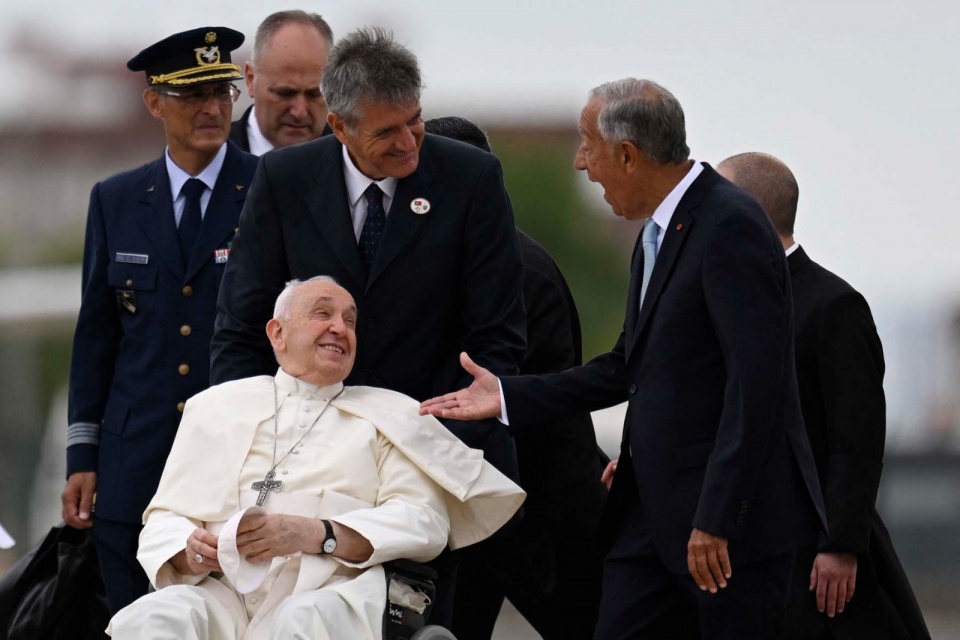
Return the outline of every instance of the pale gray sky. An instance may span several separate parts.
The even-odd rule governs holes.
[[[757,150],[773,153],[792,167],[802,187],[797,237],[814,259],[843,276],[866,295],[875,309],[882,337],[889,344],[897,331],[923,332],[927,322],[910,323],[914,314],[935,325],[960,298],[960,252],[954,246],[960,234],[960,184],[956,151],[960,141],[960,85],[958,79],[960,4],[948,1],[849,0],[690,2],[529,0],[390,0],[352,0],[298,5],[325,15],[339,36],[368,23],[390,27],[420,58],[427,85],[423,101],[427,115],[464,114],[487,124],[508,119],[569,123],[573,127],[588,89],[604,81],[629,76],[653,78],[674,92],[685,108],[693,157],[713,163],[740,151]],[[8,52],[19,30],[124,61],[144,46],[176,31],[207,25],[231,26],[251,36],[265,14],[297,4],[239,0],[137,2],[98,0],[75,3],[33,0],[0,3],[0,50]],[[0,65],[0,107],[11,104],[35,71]],[[916,357],[902,339],[889,350],[892,357]],[[957,367],[950,362],[929,369]]]
[[[947,1],[894,2],[890,0],[689,2],[529,0],[456,1],[452,0],[354,0],[300,4],[325,16],[339,35],[365,24],[387,25],[420,56],[428,87],[423,100],[428,112],[462,113],[488,123],[504,119],[535,119],[574,123],[587,90],[600,82],[629,75],[654,79],[672,90],[685,106],[692,154],[713,163],[738,151],[761,150],[776,154],[794,169],[802,188],[797,238],[822,262],[844,275],[872,300],[939,297],[959,291],[960,255],[949,240],[960,235],[960,189],[954,152],[960,141],[960,86],[957,73],[959,4]],[[21,29],[86,50],[125,60],[140,48],[172,32],[209,24],[231,26],[251,36],[260,20],[271,11],[298,5],[248,0],[135,2],[99,0],[76,3],[34,0],[0,4],[0,50],[9,50],[14,34]]]

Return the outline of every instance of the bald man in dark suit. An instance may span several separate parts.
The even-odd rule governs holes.
[[[793,288],[796,363],[802,411],[827,509],[829,532],[821,535],[817,545],[801,548],[795,562],[784,637],[790,639],[827,638],[876,640],[930,638],[924,620],[885,528],[875,508],[885,442],[884,360],[882,346],[866,299],[846,282],[810,259],[793,237],[799,192],[797,182],[787,166],[772,156],[749,152],[731,157],[718,165],[718,172],[756,197],[774,223],[786,251]]]
[[[231,126],[229,139],[243,150],[258,156],[274,149],[309,141],[332,132],[326,124],[327,108],[320,87],[320,81],[334,38],[330,25],[319,15],[298,10],[272,12],[258,27],[254,43],[252,60],[245,63],[244,72],[247,90],[254,103]]]

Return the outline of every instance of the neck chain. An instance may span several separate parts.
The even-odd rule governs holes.
[[[276,469],[297,447],[312,430],[316,425],[330,404],[344,392],[345,386],[335,396],[328,401],[312,424],[284,455],[280,460],[276,460],[278,435],[279,407],[277,384],[274,379],[273,384],[275,410],[274,421],[274,436],[272,466],[265,476],[264,480],[253,483],[251,489],[260,491],[256,504],[261,507],[270,492],[282,486],[282,481],[275,480]]]

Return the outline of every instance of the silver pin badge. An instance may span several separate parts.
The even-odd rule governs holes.
[[[419,215],[422,215],[428,213],[431,207],[430,202],[423,198],[417,198],[411,201],[410,207],[413,212]]]

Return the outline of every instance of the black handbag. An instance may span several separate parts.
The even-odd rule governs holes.
[[[42,541],[17,562],[0,580],[0,631],[6,640],[100,640],[106,638],[104,631],[111,617],[101,577],[92,536],[89,529],[80,530],[61,524],[52,528]]]

